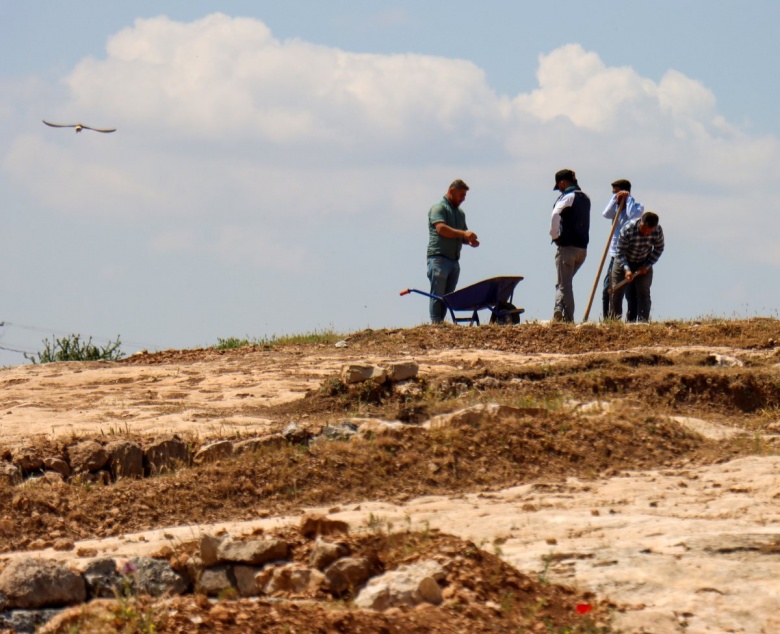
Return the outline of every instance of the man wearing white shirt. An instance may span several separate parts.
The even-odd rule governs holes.
[[[614,318],[611,308],[611,297],[609,291],[611,284],[611,273],[621,230],[627,223],[640,217],[645,208],[631,196],[631,182],[625,179],[618,179],[611,184],[613,194],[601,216],[610,220],[614,220],[615,216],[619,211],[618,223],[613,234],[608,252],[610,256],[609,264],[606,268],[607,273],[604,279],[602,299],[603,303],[603,319]],[[635,286],[632,282],[625,287],[626,307],[626,322],[637,322],[637,295]]]
[[[579,187],[575,172],[570,169],[562,169],[555,174],[554,190],[559,191],[560,195],[556,201],[551,215],[550,236],[557,248],[555,258],[557,277],[553,321],[574,322],[573,277],[582,265],[586,258],[589,239],[590,199]]]

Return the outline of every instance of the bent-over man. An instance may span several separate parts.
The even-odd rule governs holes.
[[[620,233],[612,270],[612,284],[611,313],[616,320],[621,318],[624,287],[617,288],[624,279],[634,283],[637,295],[637,321],[648,322],[651,308],[651,297],[650,290],[653,278],[653,267],[662,255],[665,247],[663,231],[657,214],[651,211],[645,211],[639,219],[629,222]]]

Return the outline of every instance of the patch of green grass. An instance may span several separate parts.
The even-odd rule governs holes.
[[[218,337],[218,343],[212,347],[218,350],[226,350],[235,349],[257,345],[257,341],[246,338],[229,337],[224,339]]]
[[[253,346],[278,346],[293,345],[316,344],[332,344],[344,338],[342,334],[336,332],[331,328],[316,330],[306,333],[276,336],[278,335],[265,336],[261,338],[251,338],[247,336],[243,338],[234,337],[222,338],[218,338],[218,343],[212,347],[218,350],[238,349],[239,348]]]
[[[342,334],[336,332],[331,328],[316,330],[306,333],[278,336],[264,337],[259,343],[265,345],[281,346],[288,345],[315,344],[319,343],[326,344],[334,343],[344,338]]]

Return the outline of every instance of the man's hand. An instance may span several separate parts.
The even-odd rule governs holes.
[[[625,278],[630,281],[634,279],[635,277],[646,274],[648,271],[648,267],[643,266],[636,270],[638,271],[633,272],[629,270],[625,272]]]
[[[625,190],[620,190],[616,195],[616,202],[618,206],[619,207],[624,204],[627,198],[630,194],[629,192]]]
[[[471,231],[462,231],[451,227],[442,222],[435,223],[435,229],[438,234],[446,238],[450,238],[461,239],[463,243],[467,244],[473,247],[479,246],[478,235]]]

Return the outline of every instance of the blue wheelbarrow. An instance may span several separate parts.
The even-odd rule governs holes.
[[[523,308],[516,308],[512,303],[513,294],[517,284],[524,278],[520,276],[514,277],[503,276],[486,279],[442,296],[411,288],[401,291],[401,296],[413,293],[417,293],[443,302],[450,314],[454,323],[468,322],[469,325],[480,324],[478,312],[484,309],[489,309],[491,313],[490,322],[502,325],[511,325],[519,323]],[[466,317],[456,317],[456,311],[467,311],[471,315]]]

